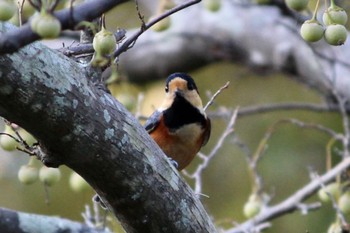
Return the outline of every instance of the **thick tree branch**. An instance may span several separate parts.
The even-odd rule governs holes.
[[[222,0],[220,10],[216,12],[210,12],[200,4],[171,16],[171,25],[168,30],[160,32],[150,30],[144,33],[135,45],[133,49],[122,55],[120,59],[122,68],[132,80],[147,80],[162,77],[177,70],[190,70],[213,62],[226,60],[237,61],[259,70],[281,70],[298,78],[301,82],[314,88],[322,93],[325,97],[333,96],[333,87],[339,93],[350,99],[350,79],[346,78],[350,73],[350,42],[342,46],[331,46],[322,41],[310,44],[303,41],[299,34],[300,25],[295,22],[295,18],[286,15],[279,9],[273,6],[262,6],[251,4],[241,4],[235,1],[227,0]]]
[[[81,223],[68,220],[57,217],[48,216],[32,214],[14,211],[4,208],[0,208],[0,232],[7,233],[5,232],[20,233],[45,233],[49,232],[54,233],[60,233],[64,232],[69,233],[82,233],[80,232],[89,233],[110,233],[109,229],[103,229],[93,228]]]
[[[87,1],[74,7],[70,9],[66,9],[53,13],[59,20],[61,22],[62,30],[70,29],[74,30],[78,23],[85,21],[91,21],[97,18],[107,11],[120,4],[128,0],[97,0],[93,1]],[[20,28],[6,32],[7,33],[0,36],[0,54],[11,53],[15,52],[22,47],[40,39],[39,35],[38,35],[32,31],[30,25],[30,21]]]
[[[99,89],[92,82],[89,77],[93,78],[96,74],[80,66],[64,56],[37,43],[29,46],[11,55],[0,56],[0,115],[24,128],[36,137],[46,155],[41,158],[44,163],[50,166],[66,165],[81,175],[96,191],[103,201],[117,217],[127,232],[216,232],[211,220],[190,188],[182,179],[165,158],[164,154],[134,117],[118,102],[110,95]],[[51,72],[54,66],[56,71]]]

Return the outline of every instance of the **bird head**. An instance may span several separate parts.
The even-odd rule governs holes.
[[[181,96],[184,98],[195,107],[201,110],[202,110],[203,107],[201,99],[196,85],[193,79],[188,75],[184,73],[175,73],[173,74],[172,74],[167,78],[165,88],[166,96],[162,106],[163,109],[170,107],[176,97],[177,96]]]

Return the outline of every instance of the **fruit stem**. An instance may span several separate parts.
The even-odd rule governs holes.
[[[33,156],[31,156],[27,165],[32,166],[33,166],[35,161],[35,157]]]
[[[335,0],[331,0],[331,3],[330,8],[335,8],[336,7]]]
[[[321,0],[317,0],[316,6],[314,11],[313,14],[311,21],[312,20],[318,21],[317,20],[317,12],[319,7],[320,1]]]

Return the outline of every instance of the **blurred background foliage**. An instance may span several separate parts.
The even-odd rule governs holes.
[[[223,146],[203,174],[203,194],[210,196],[200,198],[217,225],[226,228],[245,220],[242,211],[244,205],[251,191],[251,185],[248,174],[245,153],[235,144],[234,137],[238,137],[253,153],[269,127],[280,119],[295,118],[305,122],[324,125],[338,132],[342,132],[342,122],[338,113],[318,113],[307,111],[276,111],[262,114],[257,114],[241,117],[236,122],[234,135],[227,138]],[[221,93],[213,105],[209,108],[209,112],[214,112],[223,107],[231,110],[240,107],[271,103],[292,102],[323,103],[324,99],[317,93],[294,80],[293,77],[277,72],[253,71],[249,68],[227,62],[219,62],[191,72],[197,84],[204,103],[209,100],[207,92],[215,93],[221,86],[230,80],[230,87]],[[311,168],[320,174],[325,172],[326,146],[331,137],[315,130],[300,128],[290,124],[284,124],[279,126],[268,142],[266,151],[258,165],[258,169],[263,179],[265,192],[272,195],[272,204],[280,202],[310,181],[309,172]],[[62,178],[59,183],[49,188],[47,195],[42,183],[38,182],[27,186],[20,183],[17,178],[17,173],[20,166],[29,162],[29,157],[20,152],[0,152],[0,206],[26,212],[52,215],[56,215],[75,220],[82,221],[81,213],[84,212],[85,205],[91,205],[91,199],[94,193],[91,189],[81,192],[74,192],[69,186],[69,178],[71,171],[65,167],[61,167]],[[318,233],[327,232],[328,226],[335,220],[335,213],[329,205],[323,205],[321,209],[305,215],[297,212],[284,216],[272,221],[273,227],[267,230],[268,233],[290,233],[303,232]],[[164,79],[150,83],[137,84],[124,81],[110,85],[111,92],[134,113],[139,93],[144,93],[141,109],[142,116],[148,116],[160,103],[164,94]],[[139,27],[140,23],[133,1],[111,11],[107,16],[107,25],[110,29]],[[203,154],[209,153],[226,126],[228,120],[221,118],[212,118],[212,135],[208,145],[202,149]],[[187,170],[192,172],[201,160],[197,157]],[[149,9],[140,7],[146,18],[153,13]],[[308,202],[317,201],[317,197],[312,197]],[[344,8],[349,9],[349,3],[345,1]],[[185,177],[189,184],[193,186],[193,181]],[[35,165],[40,167],[38,160]],[[45,203],[48,197],[50,203]],[[336,153],[332,158],[337,159]]]

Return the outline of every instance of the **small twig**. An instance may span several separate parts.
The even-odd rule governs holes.
[[[135,5],[138,16],[139,20],[140,18],[141,24],[141,29],[142,31],[146,30],[146,24],[144,19],[144,15],[142,15],[140,10],[139,7],[138,0],[135,0]]]
[[[212,105],[215,99],[224,89],[228,88],[228,87],[230,83],[229,80],[225,85],[220,88],[211,98],[207,104],[205,105],[204,110],[205,112],[207,108],[211,105]]]
[[[194,173],[190,174],[184,172],[183,174],[184,174],[191,178],[195,180],[195,185],[194,192],[197,193],[202,193],[202,173],[208,166],[213,157],[217,154],[219,150],[222,146],[226,138],[232,133],[233,133],[234,129],[233,129],[237,116],[238,109],[236,109],[233,113],[231,118],[226,128],[219,139],[218,140],[215,146],[207,156],[203,154],[199,153],[199,157],[204,161],[200,164],[198,166]]]
[[[350,157],[347,157],[329,171],[324,174],[325,175],[320,176],[318,180],[313,180],[300,189],[290,196],[283,201],[273,206],[264,208],[255,218],[247,221],[238,226],[228,230],[224,233],[235,233],[244,232],[255,227],[256,226],[267,221],[280,217],[285,214],[288,214],[293,211],[297,210],[300,203],[308,198],[314,194],[319,189],[320,183],[327,183],[335,179],[335,177],[343,171],[350,167]]]
[[[149,22],[145,23],[144,27],[142,27],[128,39],[120,46],[120,48],[115,51],[114,56],[115,58],[119,56],[122,53],[128,50],[132,44],[134,44],[138,38],[138,37],[155,24],[165,18],[179,11],[198,3],[202,1],[200,0],[193,0],[186,2],[175,7],[169,10],[158,16]]]
[[[342,117],[343,129],[343,134],[344,134],[342,138],[343,148],[343,157],[347,157],[350,156],[349,150],[350,136],[349,118],[345,107],[347,102],[348,102],[347,99],[344,98],[334,91],[333,92],[338,102],[339,107],[339,111]]]
[[[340,220],[343,226],[347,225],[347,223],[344,215],[339,208],[338,203],[337,205],[336,197],[335,197],[328,192],[325,193],[329,196],[329,197],[332,203],[333,209],[335,209],[336,212],[338,217]],[[313,179],[317,180],[319,182],[320,188],[321,186],[324,190],[326,188],[324,183],[320,181],[320,179],[319,175],[315,172],[314,172],[310,175],[312,175]]]

